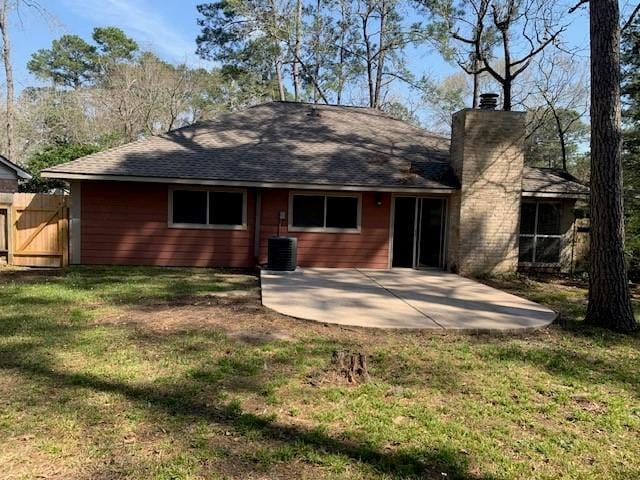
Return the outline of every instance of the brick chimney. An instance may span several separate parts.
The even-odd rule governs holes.
[[[518,239],[522,180],[524,160],[525,112],[495,111],[495,95],[490,95],[489,102],[481,103],[481,109],[465,109],[453,115],[450,153],[451,163],[462,187],[450,200],[449,212],[448,263],[450,269],[465,275],[481,275],[516,271],[518,262]]]

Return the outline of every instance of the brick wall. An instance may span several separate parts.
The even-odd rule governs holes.
[[[524,157],[525,113],[521,112],[487,111],[467,109],[456,113],[453,118],[451,152],[451,164],[461,183],[458,214],[452,208],[449,220],[449,269],[468,275],[477,275],[516,271],[518,260],[518,238],[522,176]]]
[[[10,193],[17,192],[18,190],[18,183],[17,179],[10,179],[0,178],[0,192]]]

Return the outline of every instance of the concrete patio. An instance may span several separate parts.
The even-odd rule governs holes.
[[[557,315],[554,311],[538,304],[457,275],[436,270],[419,270],[407,269],[373,270],[314,268],[298,270],[294,272],[262,272],[262,301],[265,306],[279,312],[293,317],[335,324],[366,327],[446,330],[499,331],[541,328],[553,322]]]

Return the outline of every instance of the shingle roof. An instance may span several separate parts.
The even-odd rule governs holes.
[[[18,178],[27,180],[33,177],[24,169],[18,165],[8,159],[2,155],[0,155],[0,164],[4,165],[15,172]]]
[[[247,183],[302,184],[308,185],[395,188],[457,189],[459,184],[449,163],[449,138],[435,134],[387,116],[377,110],[366,108],[307,104],[287,102],[271,102],[220,116],[213,120],[200,123],[96,153],[43,171],[45,178],[49,174],[63,178],[72,178],[76,175],[100,177],[126,177]],[[524,192],[580,194],[588,193],[588,189],[567,173],[557,170],[524,167],[523,188]]]
[[[271,102],[221,116],[215,119],[97,153],[45,170],[58,176],[79,174],[84,175],[143,177],[266,183],[296,183],[335,186],[359,186],[429,188],[458,188],[458,183],[448,163],[449,139],[391,118],[373,109],[280,102]]]
[[[579,182],[579,180],[567,172],[561,169],[524,167],[523,176],[523,192],[531,194],[551,194],[574,195],[589,195],[589,188]]]

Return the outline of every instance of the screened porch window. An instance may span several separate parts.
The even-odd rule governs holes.
[[[290,221],[289,230],[294,231],[347,231],[358,232],[360,227],[360,199],[359,195],[299,194],[292,194],[290,200]]]
[[[522,204],[519,243],[519,261],[523,263],[556,264],[560,263],[560,254],[562,242],[561,225],[561,207],[559,203],[543,202],[526,202]]]
[[[237,229],[246,227],[246,191],[227,191],[192,189],[172,189],[170,193],[170,207],[169,220],[170,226],[192,228],[204,228]]]

